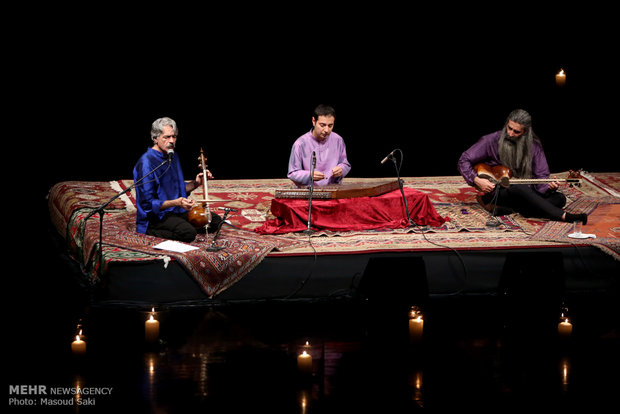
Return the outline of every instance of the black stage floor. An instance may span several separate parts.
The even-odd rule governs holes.
[[[620,362],[618,263],[597,248],[497,250],[403,254],[335,255],[296,257],[268,257],[242,280],[214,299],[178,297],[179,291],[170,291],[166,301],[153,300],[148,284],[141,281],[149,268],[116,276],[129,278],[123,286],[143,287],[142,297],[122,298],[126,293],[109,286],[109,297],[101,298],[83,289],[76,281],[74,270],[51,248],[41,263],[17,269],[8,282],[12,296],[8,309],[8,399],[10,412],[109,412],[120,408],[143,412],[246,412],[250,410],[289,413],[321,413],[367,411],[408,412],[423,408],[524,408],[538,407],[598,409],[615,403]],[[408,330],[408,311],[413,304],[425,315],[422,340],[412,344]],[[160,324],[159,340],[154,344],[144,342],[144,324],[152,304]],[[88,346],[86,356],[76,357],[69,349],[79,323]],[[570,338],[559,337],[557,326],[562,309],[567,308],[574,328]],[[297,367],[297,357],[304,348],[313,356],[312,374],[303,376]],[[80,395],[49,395],[50,391],[71,393],[80,388]],[[42,404],[64,404],[58,410]]]
[[[49,394],[8,395],[10,412],[108,412],[119,409],[146,412],[180,413],[185,412],[235,413],[259,410],[275,413],[407,412],[418,409],[495,408],[580,408],[596,410],[616,403],[620,366],[617,300],[602,293],[576,293],[565,297],[572,312],[574,329],[570,338],[559,338],[556,330],[557,312],[551,292],[542,294],[519,289],[503,296],[462,296],[430,298],[421,305],[425,322],[422,341],[411,344],[407,329],[407,304],[394,296],[314,302],[290,302],[232,303],[216,306],[195,306],[156,309],[160,327],[159,341],[154,345],[144,343],[144,323],[149,313],[142,309],[91,305],[79,292],[66,286],[63,299],[52,289],[38,302],[40,313],[31,315],[30,323],[10,327],[7,376],[10,390],[22,385],[43,386]],[[78,322],[83,327],[87,345],[87,354],[81,358],[71,354],[70,344]],[[295,361],[304,348],[313,356],[312,374],[303,376]],[[51,388],[70,392],[78,387],[87,390],[78,395],[49,395]],[[44,397],[57,404],[72,404],[56,411],[42,404]],[[24,401],[33,401],[36,407],[23,407]]]

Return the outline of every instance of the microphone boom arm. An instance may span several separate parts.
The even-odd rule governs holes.
[[[118,193],[112,197],[107,201],[94,209],[82,220],[84,223],[95,214],[99,213],[100,220],[99,225],[99,238],[98,255],[100,263],[99,264],[99,271],[102,272],[103,262],[102,264],[103,258],[102,246],[103,244],[103,221],[105,210],[105,208],[115,200],[133,189],[147,177],[169,162],[169,160],[167,159],[160,164],[148,173],[142,177],[124,190]],[[101,273],[97,274],[101,277]]]

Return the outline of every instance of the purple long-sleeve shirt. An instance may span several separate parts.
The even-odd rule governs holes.
[[[473,186],[476,175],[474,169],[474,165],[481,163],[485,163],[491,166],[502,165],[499,158],[498,145],[502,130],[500,130],[482,137],[467,150],[463,153],[459,159],[457,167],[460,173],[468,184]],[[550,170],[540,141],[534,140],[532,146],[532,178],[540,178],[544,179],[549,178]],[[532,186],[536,191],[542,194],[548,191],[548,184],[540,184]]]
[[[312,158],[312,153],[314,150],[316,157],[316,164],[315,171],[321,171],[326,177],[319,181],[315,181],[314,185],[321,186],[331,184],[337,184],[341,182],[343,177],[347,175],[351,169],[351,166],[347,159],[346,148],[343,138],[333,131],[324,141],[318,141],[313,135],[311,130],[297,139],[294,143],[291,150],[287,176],[298,185],[309,185],[311,182],[310,174]],[[343,173],[341,177],[332,177],[332,169],[337,166],[341,166]]]

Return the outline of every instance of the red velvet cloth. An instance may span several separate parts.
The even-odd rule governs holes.
[[[312,208],[311,227],[315,230],[346,231],[357,230],[384,229],[392,229],[409,227],[400,190],[396,190],[379,196],[350,198],[346,199],[312,200]],[[268,221],[254,231],[263,234],[279,234],[306,230],[308,218],[308,200],[302,199],[272,199],[271,212],[276,218]],[[403,188],[412,220],[417,224],[422,225],[439,226],[449,219],[441,217],[436,211],[427,195],[416,190],[408,188]]]

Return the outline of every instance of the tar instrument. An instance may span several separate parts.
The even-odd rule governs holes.
[[[188,213],[188,220],[194,227],[199,228],[208,226],[211,221],[211,214],[208,199],[208,181],[206,159],[202,148],[201,147],[199,160],[200,162],[199,168],[201,168],[203,172],[203,180],[204,200],[197,200],[201,203],[193,207]]]
[[[581,170],[577,171],[570,170],[567,178],[529,179],[523,179],[513,178],[513,173],[507,166],[500,165],[491,166],[482,162],[474,166],[474,170],[478,177],[484,178],[495,184],[499,184],[503,187],[507,188],[511,185],[524,184],[540,184],[556,182],[567,183],[571,186],[575,185],[580,187],[581,183]]]

